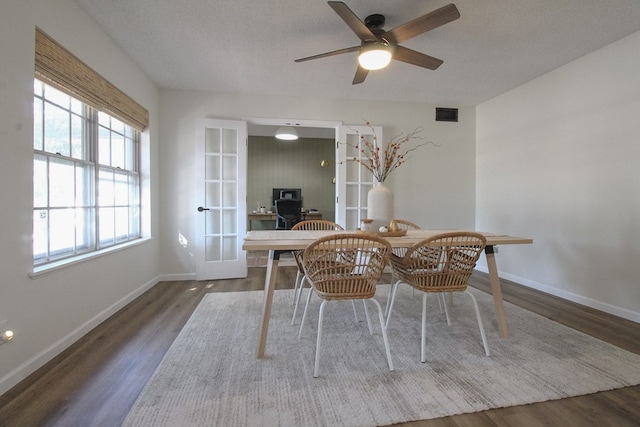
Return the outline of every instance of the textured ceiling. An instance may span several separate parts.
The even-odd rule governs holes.
[[[356,52],[302,63],[293,63],[295,59],[359,44],[359,39],[323,0],[76,0],[79,5],[98,22],[117,44],[132,57],[159,87],[232,93],[274,94],[345,99],[400,101],[448,105],[477,105],[640,29],[640,0],[455,0],[461,18],[408,41],[402,45],[445,60],[436,72],[395,61],[384,70],[371,72],[363,84],[351,85],[356,68]],[[385,14],[387,30],[445,5],[448,1],[430,0],[346,0],[346,4],[362,19],[373,13]]]

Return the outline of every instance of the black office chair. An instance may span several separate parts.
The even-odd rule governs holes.
[[[275,200],[276,218],[276,230],[290,230],[294,225],[303,220],[302,205],[302,201],[294,199],[281,199]]]

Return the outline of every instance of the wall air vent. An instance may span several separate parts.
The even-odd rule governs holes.
[[[436,107],[436,121],[458,122],[458,108],[444,108]]]

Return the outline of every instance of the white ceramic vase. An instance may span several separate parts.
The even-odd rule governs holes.
[[[378,231],[379,227],[384,226],[388,226],[390,222],[394,217],[394,195],[391,189],[383,183],[377,182],[374,186],[368,193],[367,202],[367,208],[368,210],[367,217],[373,220],[372,227],[373,231]]]

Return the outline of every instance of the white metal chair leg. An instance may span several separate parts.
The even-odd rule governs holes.
[[[317,337],[316,348],[314,368],[314,372],[313,377],[316,378],[318,377],[319,365],[320,345],[321,347],[322,331],[324,308],[327,300],[323,300],[320,306],[319,312]]]
[[[355,301],[353,300],[351,300],[351,302],[353,310],[356,323],[359,321],[355,304]]]
[[[397,281],[391,284],[390,285],[389,290],[389,294],[387,299],[384,315],[386,319],[388,316],[392,298],[394,292],[397,287],[397,285],[400,281],[401,280],[397,280]]]
[[[440,293],[438,298],[441,302],[444,307],[445,314],[446,316],[447,323],[450,327],[451,323],[448,308],[446,298],[444,293]]]
[[[366,301],[363,299],[362,301],[368,326],[370,334],[371,335],[373,335],[373,332],[369,314],[368,311],[367,304],[366,306]]]
[[[299,287],[296,291],[294,296],[295,298],[294,305],[294,309],[291,323],[293,326],[298,309],[299,303],[306,279],[306,275],[303,275]]]
[[[426,291],[423,295],[422,311],[421,332],[421,362],[424,363],[426,362],[426,313],[427,295]]]
[[[394,303],[397,290],[398,287],[401,282],[399,279],[395,284],[393,284],[391,288],[390,293],[388,304],[388,310],[386,313],[386,317],[385,330],[388,326],[389,322]]]
[[[441,314],[444,311],[443,306],[443,302],[444,300],[441,296],[440,298],[439,296],[438,301],[440,312]]]
[[[306,318],[307,311],[309,304],[313,291],[313,287],[311,287],[308,294],[305,306],[305,309],[304,309],[300,327],[298,336],[299,340],[301,338],[305,320]]]
[[[373,298],[369,299],[375,304],[378,310],[380,324],[381,326],[381,330],[389,367],[390,372],[394,370],[393,363],[391,357],[390,348],[387,336],[385,322],[383,314],[382,308],[378,301]]]
[[[470,296],[473,302],[474,307],[476,314],[477,319],[485,351],[486,356],[490,356],[490,354],[486,337],[484,330],[483,323],[480,314],[476,299],[474,295],[466,290],[465,293]]]
[[[300,281],[302,274],[299,268],[296,274],[296,278],[294,284],[294,292],[293,303],[295,304],[297,297],[298,292],[298,288],[300,285]]]

